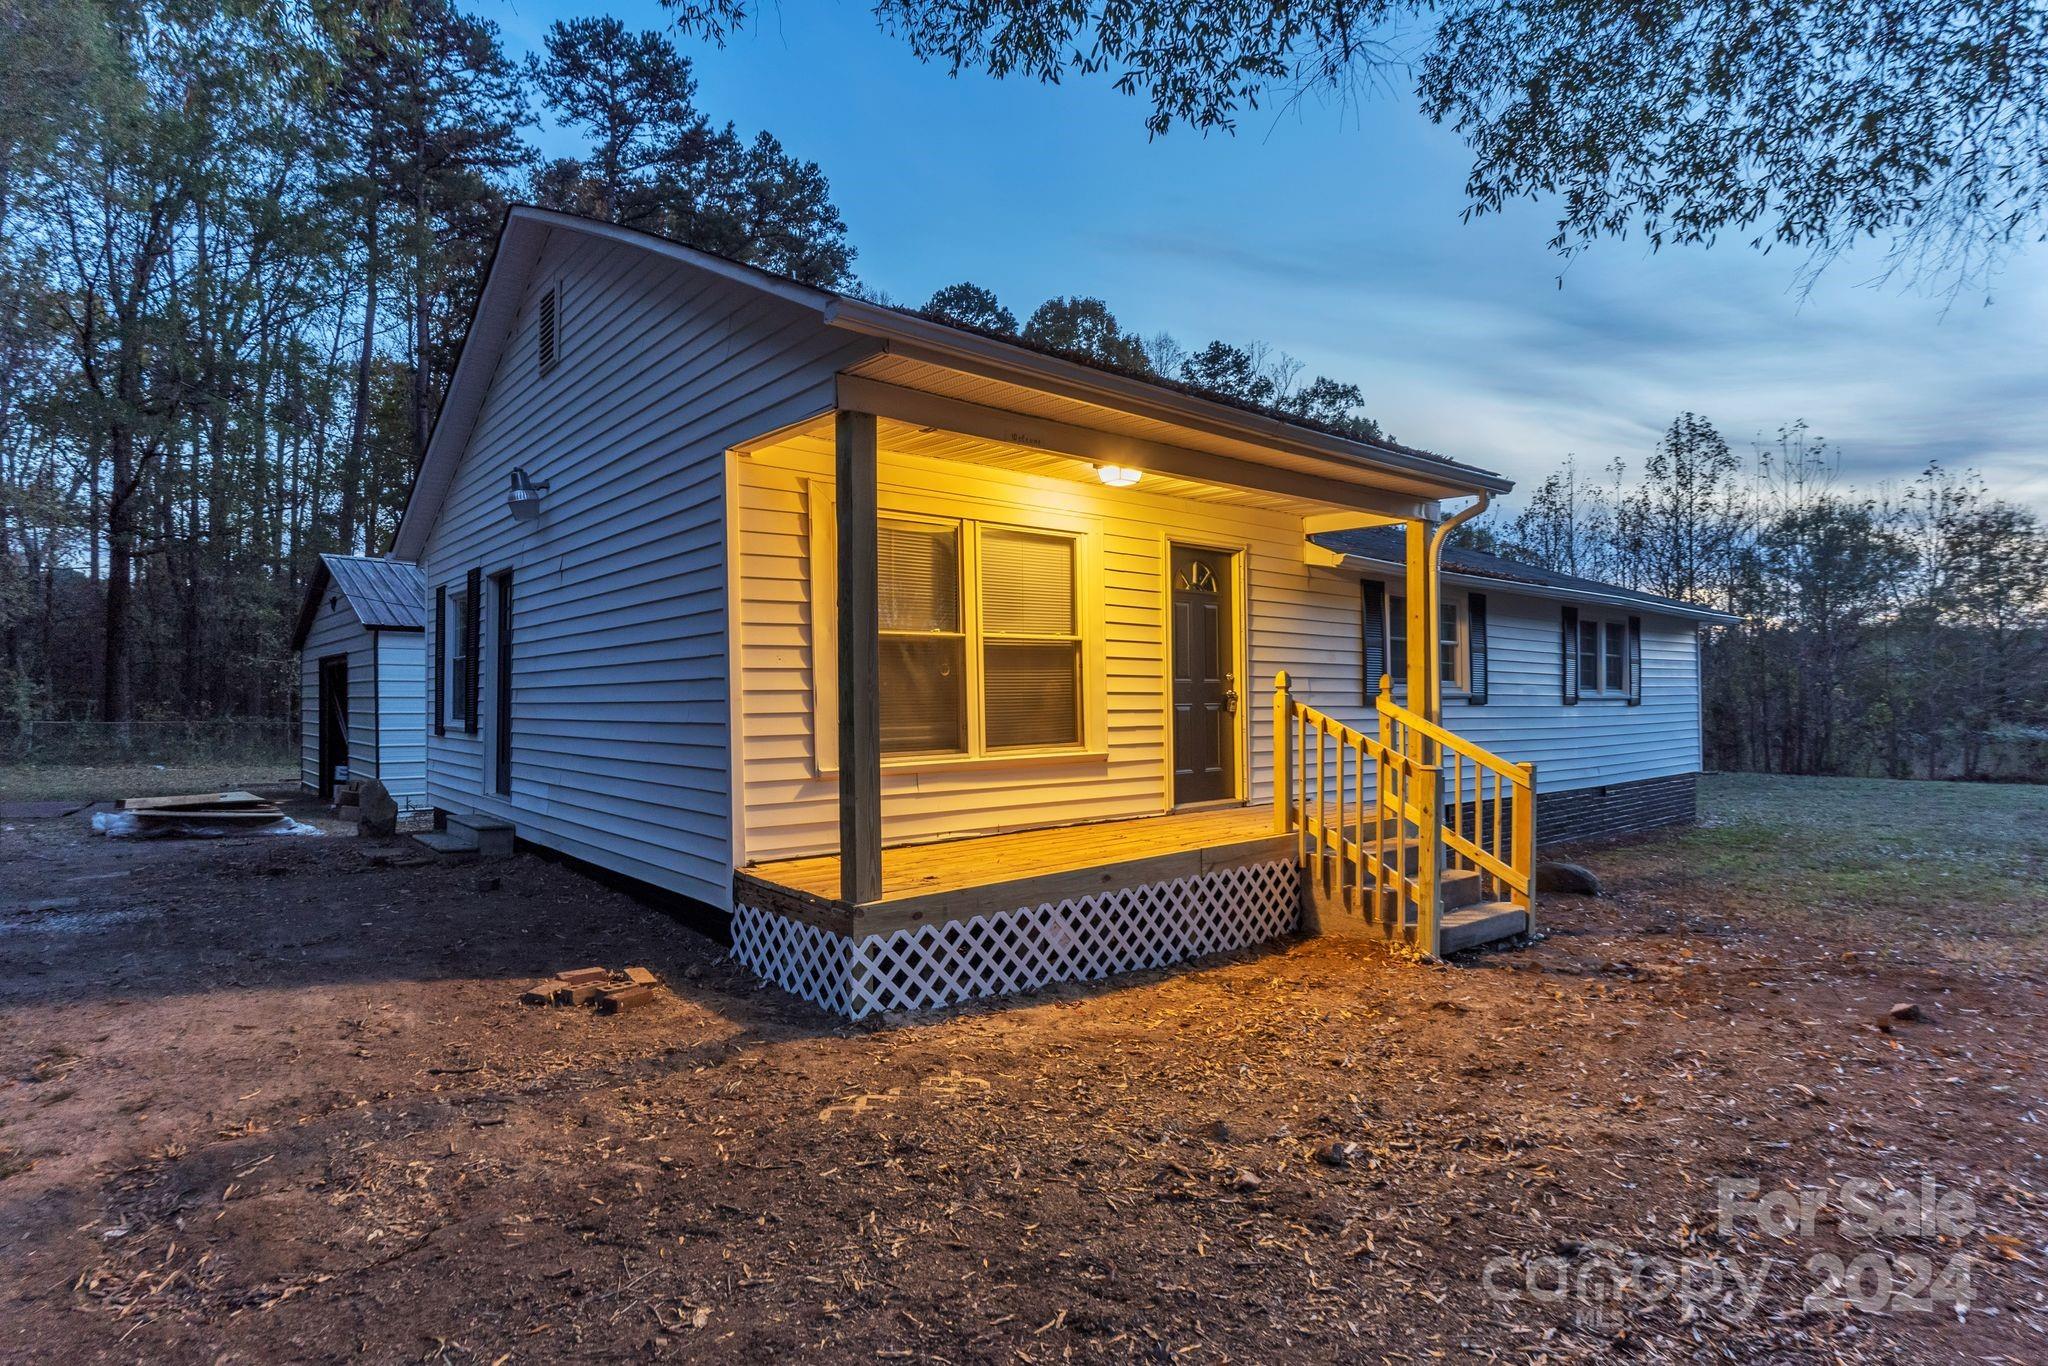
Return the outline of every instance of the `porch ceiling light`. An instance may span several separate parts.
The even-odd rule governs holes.
[[[1115,488],[1126,488],[1137,484],[1142,476],[1142,471],[1133,467],[1111,464],[1095,466],[1096,475],[1102,484]]]
[[[507,506],[515,520],[529,522],[540,516],[542,495],[549,489],[549,483],[532,481],[522,468],[515,467],[510,473],[510,489],[507,496]]]

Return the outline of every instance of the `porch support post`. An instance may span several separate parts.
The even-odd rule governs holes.
[[[1439,592],[1435,562],[1430,552],[1434,523],[1419,519],[1407,522],[1404,535],[1408,656],[1405,677],[1408,708],[1432,722],[1441,722],[1439,624]],[[1426,757],[1419,746],[1415,757]]]
[[[873,414],[840,410],[836,415],[838,682],[841,900],[856,905],[879,901],[882,891],[879,725],[877,422]]]
[[[1440,723],[1440,618],[1434,519],[1409,521],[1404,536],[1408,638],[1407,689],[1408,708],[1432,723]],[[1417,871],[1415,876],[1417,921],[1413,946],[1427,956],[1438,956],[1441,943],[1441,887],[1443,871],[1441,757],[1437,743],[1405,726],[1408,756],[1417,766],[1412,789],[1423,819],[1418,823]]]

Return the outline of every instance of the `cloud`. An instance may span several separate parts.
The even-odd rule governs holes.
[[[1862,287],[1844,262],[1802,294],[1795,267],[1737,249],[1652,256],[1612,244],[1573,262],[1559,289],[1555,258],[1529,252],[1525,235],[1498,251],[1500,233],[1478,226],[1473,240],[1376,241],[1371,253],[1334,236],[1286,235],[1253,246],[1192,230],[1136,232],[1116,238],[1113,250],[1202,281],[1216,317],[1300,356],[1314,370],[1358,380],[1376,417],[1404,439],[1533,482],[1570,452],[1595,468],[1619,457],[1636,467],[1674,415],[1687,409],[1710,416],[1738,451],[1802,417],[1838,450],[1844,481],[1864,487],[1910,478],[1931,461],[1981,471],[1997,493],[2048,510],[2048,361],[2036,320],[2048,313],[2048,261],[2015,262],[1990,308],[1951,306],[1925,295]]]

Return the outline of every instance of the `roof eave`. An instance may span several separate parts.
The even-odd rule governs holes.
[[[1104,405],[1143,412],[1172,421],[1198,420],[1204,427],[1229,431],[1246,440],[1289,448],[1444,486],[1448,496],[1507,493],[1514,487],[1512,479],[1457,462],[1415,455],[1341,437],[1076,362],[860,300],[837,296],[823,311],[827,325],[966,358],[1015,373],[1023,381],[1055,377],[1067,388],[1093,391]]]
[[[333,577],[323,555],[316,560],[294,627],[290,650],[296,654],[302,649],[318,609],[318,602]]]
[[[1603,593],[1498,576],[1468,573],[1445,569],[1440,574],[1444,581],[1470,587],[1492,587],[1529,596],[1607,606],[1719,625],[1734,624],[1741,620],[1736,615],[1664,599],[1649,602],[1620,593]],[[1405,572],[1404,564],[1344,551],[1341,555],[1342,567],[1358,570],[1390,571],[1398,575]]]

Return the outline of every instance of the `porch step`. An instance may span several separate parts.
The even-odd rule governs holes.
[[[1477,903],[1483,895],[1482,875],[1475,869],[1446,869],[1442,877],[1441,884],[1444,909],[1454,909]],[[1380,851],[1390,863],[1411,876],[1419,867],[1418,844],[1410,839],[1397,844],[1391,842],[1381,846]]]
[[[446,821],[447,833],[467,842],[467,847],[474,849],[482,859],[499,859],[513,856],[515,845],[515,832],[512,824],[498,819],[471,814],[450,813]]]
[[[1441,953],[1447,955],[1468,950],[1526,933],[1528,928],[1528,916],[1520,907],[1504,902],[1482,902],[1464,906],[1443,916],[1441,923]]]
[[[418,843],[437,854],[450,857],[476,854],[475,845],[467,839],[448,832],[438,831],[428,831],[414,834],[412,838]]]
[[[418,842],[437,853],[445,855],[472,855],[487,859],[510,858],[515,848],[514,827],[509,823],[490,818],[451,813],[446,817],[446,830],[426,832],[413,836]]]
[[[1449,911],[1474,905],[1479,902],[1483,894],[1481,874],[1475,869],[1448,870],[1443,874],[1440,884],[1443,910]]]

